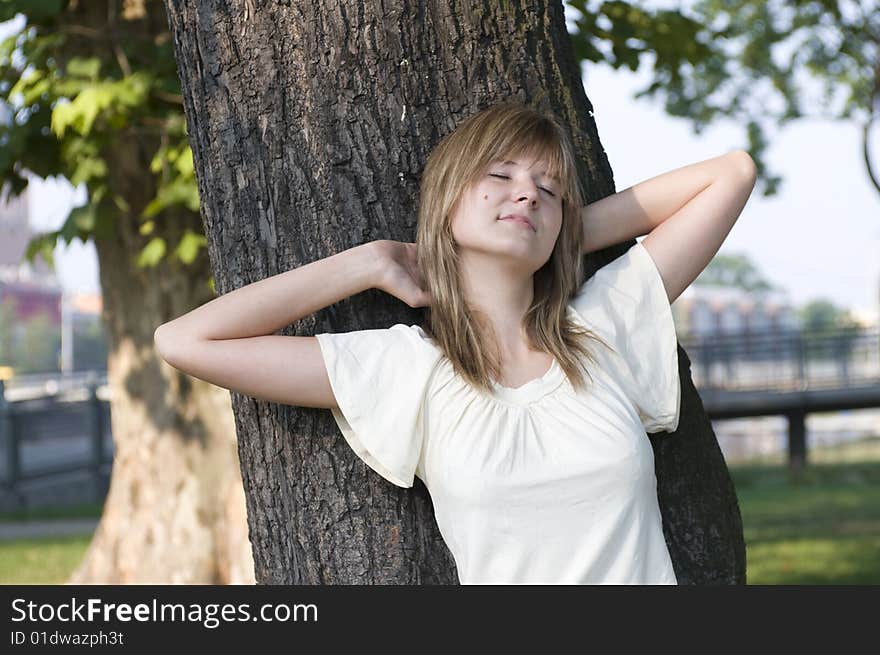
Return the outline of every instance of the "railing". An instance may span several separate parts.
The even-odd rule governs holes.
[[[6,401],[15,401],[46,396],[54,396],[65,391],[82,390],[93,384],[100,388],[107,384],[107,372],[90,370],[62,374],[57,372],[17,375],[4,383]]]
[[[692,375],[697,388],[735,390],[799,390],[856,387],[880,383],[880,329],[848,329],[803,331],[797,330],[711,335],[680,335],[679,341],[693,363]]]
[[[2,451],[3,475],[0,487],[18,508],[26,503],[22,489],[22,484],[78,472],[87,472],[92,481],[95,501],[102,501],[106,492],[112,463],[112,440],[110,436],[110,414],[105,385],[99,386],[99,376],[93,372],[84,376],[57,377],[33,376],[18,378],[11,389],[0,379],[0,447]]]

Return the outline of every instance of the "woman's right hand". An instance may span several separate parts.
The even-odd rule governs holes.
[[[371,243],[377,262],[375,287],[401,300],[411,307],[416,308],[431,305],[431,298],[420,276],[417,264],[417,246],[413,243],[400,242],[392,240],[378,240]]]

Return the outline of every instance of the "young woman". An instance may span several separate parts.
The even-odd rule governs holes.
[[[347,443],[369,467],[396,486],[411,487],[417,475],[431,493],[439,529],[455,559],[461,583],[676,584],[676,579],[663,535],[651,445],[645,433],[677,430],[680,398],[677,345],[670,304],[709,263],[742,210],[755,182],[755,166],[747,153],[740,150],[668,172],[584,207],[572,144],[556,118],[507,101],[468,118],[433,149],[423,174],[416,244],[377,240],[237,289],[159,327],[154,339],[161,357],[181,371],[245,395],[274,402],[330,409]],[[375,287],[427,312],[425,324],[296,337],[272,335],[279,329],[344,298]],[[584,281],[583,255],[646,234],[644,239]]]

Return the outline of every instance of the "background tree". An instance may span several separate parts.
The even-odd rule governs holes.
[[[14,349],[13,347],[14,331],[16,319],[16,307],[17,303],[15,297],[4,297],[0,303],[0,365],[7,366],[13,366]]]
[[[4,298],[0,306],[0,366],[9,366],[16,374],[39,373],[58,371],[61,340],[61,326],[54,325],[48,313],[44,311],[30,316],[23,320],[17,318],[16,299],[12,296]]]
[[[93,320],[88,316],[74,322],[73,331],[73,370],[101,370],[106,368],[107,356],[107,348],[106,339],[99,320]]]
[[[848,309],[837,306],[830,300],[823,298],[818,298],[808,302],[799,309],[798,313],[804,329],[812,331],[831,331],[841,328],[854,325],[855,323]]]
[[[72,210],[61,228],[33,240],[28,254],[42,252],[50,262],[56,241],[93,240],[97,251],[109,352],[108,363],[115,455],[111,485],[99,527],[73,582],[131,583],[136,582],[212,583],[253,581],[253,569],[228,392],[176,372],[157,358],[152,341],[154,328],[213,297],[192,172],[166,15],[159,0],[6,0],[0,4],[0,20],[16,19],[23,28],[0,44],[0,97],[11,107],[12,119],[0,127],[0,182],[8,182],[16,195],[26,187],[29,172],[42,177],[60,175],[88,189],[88,202]]]
[[[759,168],[759,185],[767,196],[775,194],[782,179],[766,166],[767,130],[773,121],[780,127],[801,117],[853,121],[862,134],[861,159],[874,186],[880,191],[880,176],[869,152],[869,133],[880,117],[880,14],[876,0],[798,0],[783,2],[760,0],[695,0],[682,9],[652,11],[637,2],[572,0],[567,3],[580,13],[572,40],[581,59],[637,70],[644,55],[653,54],[651,84],[635,94],[635,98],[660,97],[668,114],[691,119],[695,133],[699,134],[713,121],[724,117],[746,126],[749,152]]]
[[[27,318],[15,335],[12,366],[17,373],[42,373],[60,370],[61,330],[60,325],[54,325],[47,312],[40,312]]]
[[[735,254],[729,255],[717,254],[693,283],[697,285],[712,285],[734,287],[749,292],[756,292],[767,291],[777,288],[768,281],[748,257],[743,254]]]
[[[614,192],[612,176],[583,87],[560,3],[384,5],[346,0],[331,6],[295,0],[285,3],[231,3],[214,0],[167,0],[213,271],[221,293],[368,241],[386,238],[413,242],[420,176],[430,149],[462,119],[496,100],[513,98],[555,111],[570,127],[591,201]],[[258,582],[271,583],[456,582],[453,563],[435,525],[429,494],[418,479],[412,491],[394,487],[367,469],[341,438],[329,411],[276,405],[232,393]],[[680,583],[744,583],[745,553],[740,515],[726,465],[691,379],[689,358],[681,349],[682,417],[676,434],[652,438],[664,528]],[[419,322],[422,314],[373,289],[305,318],[281,332],[298,335]],[[590,272],[625,251],[634,241],[587,256]]]
[[[798,312],[803,332],[805,353],[809,358],[829,357],[844,359],[849,357],[862,329],[849,310],[838,306],[828,299],[818,298],[810,301],[801,307]]]

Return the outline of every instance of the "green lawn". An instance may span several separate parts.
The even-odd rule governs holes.
[[[0,541],[0,584],[63,584],[83,557],[91,540],[91,536],[69,536],[44,539],[27,539],[11,541]],[[6,522],[17,522],[33,520],[47,520],[59,518],[100,518],[104,506],[100,502],[63,507],[49,508],[28,508],[12,512],[0,513],[0,526]]]
[[[58,537],[50,539],[32,539],[0,542],[0,584],[63,584],[81,560],[91,540],[91,536],[77,536],[73,537]]]
[[[100,518],[103,508],[103,503],[90,503],[61,507],[33,508],[27,508],[16,511],[0,513],[0,525],[4,522],[13,522],[59,518]]]
[[[880,584],[880,442],[879,438],[823,450],[815,449],[809,452],[810,465],[805,475],[797,482],[789,480],[781,457],[730,466],[743,517],[747,554],[747,582],[751,584]],[[0,543],[0,584],[62,584],[73,571],[87,549],[89,537],[69,537],[44,540],[24,540]],[[36,511],[0,516],[0,521],[61,516],[100,516],[100,505],[90,505],[66,510]]]
[[[753,584],[880,584],[880,437],[868,441],[811,452],[809,469],[799,482],[790,481],[779,458],[754,464],[731,466],[743,520],[747,554],[747,583]]]

